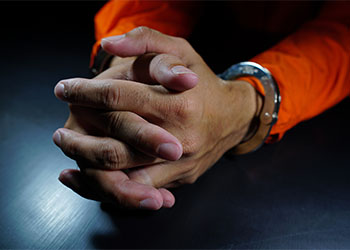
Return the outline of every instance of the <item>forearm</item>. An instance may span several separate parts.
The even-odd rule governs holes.
[[[338,15],[330,14],[325,10],[318,19],[305,24],[299,31],[291,35],[269,50],[253,58],[252,61],[259,63],[270,71],[275,78],[280,89],[282,100],[277,124],[273,126],[271,134],[277,134],[280,139],[286,131],[300,122],[315,116],[339,102],[349,95],[350,85],[350,77],[349,73],[350,63],[350,39],[349,22],[345,19],[346,15],[340,20]],[[344,8],[350,9],[348,4],[334,8],[344,12]]]

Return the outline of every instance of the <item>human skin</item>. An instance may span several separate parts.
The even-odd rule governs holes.
[[[217,77],[188,43],[181,38],[171,37],[141,26],[122,36],[109,38],[102,43],[103,48],[108,52],[125,59],[118,60],[115,66],[104,72],[95,79],[70,79],[59,82],[55,89],[55,93],[58,98],[69,103],[71,108],[71,115],[64,128],[55,131],[54,140],[64,153],[77,161],[80,170],[64,170],[59,177],[62,183],[71,188],[83,197],[120,204],[127,207],[151,209],[155,210],[161,207],[171,207],[174,203],[174,196],[166,189],[187,183],[193,183],[227,151],[238,144],[250,132],[249,128],[261,105],[261,99],[255,90],[249,83],[242,81],[225,81]],[[192,71],[180,76],[167,78],[167,74],[174,65],[181,65]],[[159,154],[158,146],[163,142],[171,143],[174,147],[168,152]],[[146,69],[142,77],[134,75],[136,62],[140,62],[141,57],[141,68]],[[163,85],[149,85],[159,83]],[[162,58],[157,64],[157,59]]]

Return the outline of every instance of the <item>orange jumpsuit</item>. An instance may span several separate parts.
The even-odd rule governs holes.
[[[280,89],[282,100],[279,113],[278,122],[272,127],[271,134],[276,138],[280,139],[286,131],[302,121],[315,116],[339,102],[350,94],[350,2],[332,1],[323,6],[317,18],[304,24],[299,30],[286,38],[270,49],[254,57],[250,61],[256,62],[269,70],[275,78]],[[180,1],[156,1],[125,0],[121,1],[111,1],[105,4],[95,17],[95,33],[97,41],[93,48],[92,59],[96,53],[101,39],[108,36],[123,34],[138,26],[147,26],[173,36],[187,37],[192,30],[195,20],[193,5],[187,5]],[[259,92],[263,93],[263,89],[257,81],[252,78],[246,78]]]

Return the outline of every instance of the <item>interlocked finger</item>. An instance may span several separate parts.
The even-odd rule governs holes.
[[[176,160],[180,158],[182,154],[182,146],[179,140],[174,136],[164,129],[145,120],[136,114],[129,112],[103,112],[98,110],[86,108],[78,106],[71,106],[71,110],[72,114],[78,114],[83,119],[85,124],[89,124],[100,131],[104,131],[105,136],[112,137],[127,144],[144,153],[154,157],[159,157],[168,160]]]
[[[186,178],[188,174],[188,169],[187,165],[190,164],[185,161],[181,160],[182,161],[170,162],[163,162],[147,166],[141,167],[143,168],[132,169],[128,174],[131,180],[135,181],[142,184],[151,185],[158,188],[167,186],[170,182],[171,183],[178,181],[179,179]]]
[[[164,96],[154,91],[151,86],[136,82],[122,80],[102,79],[94,79],[74,78],[72,79],[62,80],[55,86],[55,93],[58,98],[72,104],[106,110],[121,111],[128,111],[136,113],[142,116],[145,116],[151,112],[155,108],[149,104],[151,99],[154,102],[159,102],[164,101]]]
[[[159,162],[160,160],[137,151],[136,151],[127,145],[114,139],[106,137],[104,138],[80,134],[77,132],[67,129],[58,129],[53,136],[55,142],[68,157],[78,161],[82,160],[89,163],[92,168],[114,170],[130,168],[152,163]]]

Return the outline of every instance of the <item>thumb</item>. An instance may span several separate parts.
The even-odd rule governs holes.
[[[146,27],[139,27],[123,35],[109,37],[102,39],[101,45],[104,50],[109,53],[117,56],[124,57],[139,56],[150,53],[160,54],[153,59],[148,70],[149,70],[148,75],[166,88],[178,91],[184,91],[195,87],[199,80],[196,74],[186,67],[190,63],[186,61],[190,49],[194,50],[192,48],[184,39],[166,35]],[[182,65],[175,67],[171,66]]]
[[[129,32],[122,35],[114,36],[109,37],[102,39],[101,44],[102,48],[107,52],[114,55],[122,57],[126,57],[137,56],[142,55],[148,53],[153,53],[162,54],[164,53],[174,55],[182,59],[186,56],[186,54],[191,47],[186,40],[178,37],[169,36],[162,33],[158,31],[145,27],[141,26],[132,30]]]

